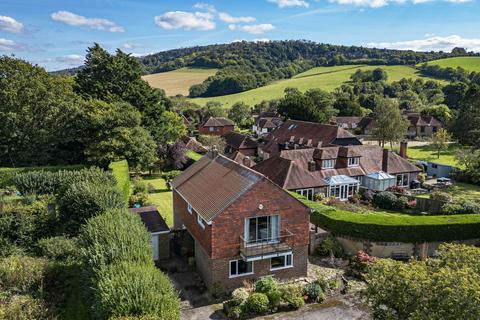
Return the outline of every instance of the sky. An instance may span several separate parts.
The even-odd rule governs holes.
[[[263,41],[293,39],[304,39],[325,43],[425,51],[436,50],[448,51],[457,46],[480,52],[480,0],[217,0],[213,1],[167,0],[0,0],[0,54],[13,55],[52,70],[74,67],[82,64],[86,48],[96,42],[112,52],[118,48],[135,56],[139,56],[175,48],[238,41]]]

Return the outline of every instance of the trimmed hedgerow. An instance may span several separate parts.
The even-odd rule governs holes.
[[[0,168],[0,188],[4,188],[8,186],[14,185],[13,180],[16,175],[22,173],[33,171],[47,171],[54,172],[64,170],[68,171],[73,170],[78,170],[83,168],[83,165],[72,165],[68,166],[54,166],[34,167],[30,167],[8,168]]]
[[[100,276],[97,285],[98,305],[99,309],[97,313],[101,314],[106,318],[133,315],[154,315],[161,319],[179,319],[179,300],[168,278],[151,264],[121,263],[111,265],[100,272]]]
[[[417,216],[395,213],[375,211],[364,213],[357,213],[338,209],[334,207],[327,206],[298,197],[296,197],[314,210],[311,215],[311,222],[316,225],[329,230],[335,234],[377,241],[416,243],[424,242],[462,240],[480,238],[480,214]]]

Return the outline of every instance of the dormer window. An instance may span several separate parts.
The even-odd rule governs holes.
[[[351,167],[358,166],[360,162],[360,157],[351,157],[349,158],[348,159],[348,166]]]
[[[333,159],[326,159],[328,160],[323,160],[322,163],[322,169],[329,169],[334,168],[335,162],[335,160]]]

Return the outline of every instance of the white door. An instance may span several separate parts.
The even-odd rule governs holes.
[[[341,200],[345,200],[348,199],[348,185],[341,185],[340,194],[340,198]]]
[[[156,261],[159,259],[159,246],[158,235],[152,235],[151,240],[152,250],[153,260]]]

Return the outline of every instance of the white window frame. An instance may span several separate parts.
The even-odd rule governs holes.
[[[202,227],[200,228],[205,229],[205,225],[206,223],[204,219],[197,213],[197,223]]]
[[[214,132],[215,130],[215,128],[213,127],[209,127],[209,131],[211,132]]]
[[[308,188],[304,189],[299,189],[295,190],[296,193],[301,195],[305,197],[309,200],[314,200],[315,192],[314,188]],[[312,195],[311,196],[311,197],[308,196]]]
[[[334,168],[335,164],[335,159],[324,159],[326,160],[322,160],[322,169],[330,169]],[[326,165],[328,162],[328,166]]]
[[[192,214],[192,207],[190,203],[187,203],[187,211],[190,213],[188,214]]]
[[[280,267],[272,267],[272,259],[276,257],[270,258],[270,271],[274,271],[291,268],[294,267],[293,257],[293,253],[288,253],[280,255],[278,257],[284,257],[284,266]],[[290,256],[290,265],[287,265],[287,256]]]
[[[247,218],[245,218],[244,227],[244,237],[245,245],[248,247],[252,247],[256,246],[263,245],[266,243],[272,244],[273,243],[278,243],[280,240],[280,235],[281,219],[280,215],[276,214],[272,214],[274,215],[260,216],[253,217]],[[272,217],[277,217],[278,224],[277,228],[278,232],[278,238],[272,238],[267,240],[269,241],[264,241],[254,240],[257,241],[253,243],[249,243],[249,233],[250,219],[256,219],[257,221],[256,226],[256,230],[258,230],[258,218],[262,218],[265,217],[270,217],[269,221],[271,221]]]
[[[251,263],[252,267],[252,271],[250,272],[239,274],[238,273],[238,261],[242,260],[243,261],[242,259],[239,259],[235,260],[230,260],[229,263],[229,278],[235,278],[244,276],[253,275],[254,273],[254,263],[253,261],[247,262],[245,263]],[[236,263],[237,274],[233,275],[232,276],[231,263],[234,262]]]
[[[360,162],[360,157],[349,157],[348,160],[348,167],[354,167],[359,166]]]
[[[396,175],[396,185],[398,186],[405,187],[409,187],[410,177],[409,173],[401,173]],[[398,184],[398,179],[400,175],[402,177],[401,180],[402,183],[400,184]],[[406,180],[406,185],[405,183]]]

